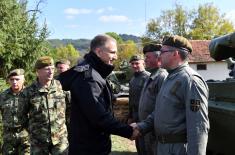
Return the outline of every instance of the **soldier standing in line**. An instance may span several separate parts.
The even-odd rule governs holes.
[[[30,149],[28,133],[25,129],[23,129],[22,125],[25,120],[24,120],[18,116],[20,102],[23,103],[26,101],[25,95],[22,92],[24,88],[24,70],[22,69],[14,69],[8,74],[7,79],[8,83],[10,84],[10,88],[9,88],[0,94],[0,108],[2,116],[3,128],[3,144],[2,151],[3,155],[29,155]]]
[[[134,73],[134,74],[129,83],[129,109],[128,124],[135,122],[138,122],[139,120],[138,116],[139,104],[140,95],[143,88],[145,82],[148,77],[149,77],[150,73],[145,70],[145,65],[143,57],[140,55],[133,55],[130,60],[131,67]],[[144,146],[143,141],[140,141],[139,138],[135,140],[137,151],[139,155],[145,155]]]
[[[54,79],[53,80],[54,70],[54,63],[52,58],[47,56],[43,56],[38,59],[35,64],[35,68],[37,76],[37,80],[31,85],[25,89],[27,96],[28,100],[27,104],[22,105],[22,117],[27,117],[29,114],[28,126],[30,138],[31,151],[31,155],[66,155],[68,147],[67,133],[67,129],[65,123],[65,96],[62,89],[60,82]]]
[[[208,86],[201,76],[188,65],[188,56],[192,51],[192,47],[190,43],[186,38],[179,36],[166,36],[163,40],[160,57],[161,59],[161,66],[167,70],[169,74],[162,86],[159,92],[156,100],[155,111],[145,120],[137,124],[132,124],[132,126],[138,128],[143,135],[154,127],[158,142],[157,147],[157,154],[160,155],[206,155],[206,148],[207,144],[209,127],[208,110]]]
[[[139,113],[138,111],[139,117],[139,121],[145,120],[149,114],[150,115],[154,110],[156,101],[156,98],[164,80],[165,80],[168,74],[166,70],[161,68],[160,55],[161,44],[149,44],[145,46],[144,45],[143,52],[145,56],[145,62],[146,66],[151,73],[149,78],[146,81],[142,90],[140,99],[139,104]],[[154,155],[156,142],[156,137],[154,133],[155,132],[151,132],[142,137],[140,137],[140,141],[142,140],[144,144],[145,148],[145,155]]]
[[[70,123],[71,107],[71,95],[70,91],[64,91],[65,96],[66,110],[65,117],[66,115],[66,123],[68,134],[68,139],[70,139]],[[55,66],[57,70],[58,75],[56,76],[55,77],[56,81],[57,80],[59,79],[59,75],[64,72],[68,70],[70,67],[70,61],[65,59],[62,59],[58,61],[55,64]]]

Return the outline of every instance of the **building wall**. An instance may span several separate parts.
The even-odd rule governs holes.
[[[200,64],[206,64],[207,68],[207,70],[197,70],[197,64],[194,64],[190,63],[190,66],[195,70],[206,80],[226,80],[224,79],[229,78],[229,71],[227,67],[227,63],[225,62],[213,62],[209,63],[197,63]]]

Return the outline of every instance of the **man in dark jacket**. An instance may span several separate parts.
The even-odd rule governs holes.
[[[116,40],[107,35],[98,35],[91,41],[90,52],[84,56],[84,60],[82,61],[76,66],[61,74],[60,79],[62,86],[66,91],[70,90],[72,103],[71,114],[71,136],[69,148],[69,155],[108,155],[111,151],[111,143],[110,134],[113,134],[128,138],[133,138],[137,131],[133,132],[132,127],[121,123],[114,118],[112,111],[112,95],[111,90],[106,78],[114,68],[113,65],[113,61],[117,59],[117,49]]]

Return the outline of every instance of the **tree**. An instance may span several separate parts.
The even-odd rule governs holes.
[[[151,19],[148,23],[146,27],[146,32],[144,36],[142,38],[142,43],[145,44],[148,42],[155,42],[159,43],[164,35],[173,34],[175,34],[183,36],[187,36],[188,26],[189,28],[188,19],[190,14],[188,11],[184,10],[182,6],[177,4],[176,4],[174,9],[172,10],[166,10],[162,11],[160,17],[154,18],[156,19]]]
[[[55,60],[66,59],[70,61],[71,63],[71,65],[75,65],[77,63],[78,59],[78,58],[80,55],[79,51],[76,50],[72,44],[67,44],[69,45],[59,47],[55,49],[53,56]]]
[[[137,46],[134,42],[135,41],[128,40],[128,41],[121,43],[123,44],[118,44],[118,51],[117,56],[118,54],[118,60],[116,60],[114,64],[115,64],[117,71],[121,65],[126,62],[127,62],[127,65],[129,65],[129,60],[131,56],[137,53],[139,53],[139,50]]]
[[[234,28],[231,22],[224,18],[224,14],[220,14],[218,9],[211,3],[205,3],[207,4],[199,5],[198,10],[188,10],[184,9],[182,5],[176,4],[174,9],[170,10],[166,10],[162,11],[160,16],[150,20],[146,27],[146,32],[142,39],[142,43],[144,44],[147,42],[157,41],[161,40],[163,36],[170,34],[183,36],[190,39],[205,39],[209,40],[217,36],[229,33],[234,32]]]
[[[162,28],[160,22],[161,22],[159,18],[155,19],[151,19],[148,23],[146,27],[147,30],[146,31],[145,35],[142,36],[141,39],[143,45],[147,44],[151,42],[158,41],[156,42],[160,42],[162,35]]]
[[[113,32],[107,32],[106,34],[114,38],[117,42],[119,44],[123,43],[123,40],[117,33]]]
[[[38,57],[48,52],[48,48],[45,45],[45,40],[48,35],[48,31],[45,23],[41,29],[38,25],[37,22],[38,7],[41,2],[40,0],[35,10],[27,11],[26,9],[27,1],[7,0],[1,0],[0,3],[0,76],[5,78],[10,69],[19,68],[23,68],[26,70],[28,78],[32,78],[32,70],[33,66],[32,65]]]
[[[219,9],[214,6],[213,3],[206,3],[208,4],[200,5],[197,11],[196,17],[194,19],[192,25],[192,29],[190,35],[192,39],[205,39],[209,40],[215,37],[216,36],[225,34],[233,32],[234,30],[232,23],[225,19],[223,13],[222,16],[219,12]]]

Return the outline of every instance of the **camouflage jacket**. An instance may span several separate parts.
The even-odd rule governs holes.
[[[23,118],[19,117],[19,111],[20,103],[25,103],[26,99],[26,96],[21,92],[17,94],[13,93],[10,88],[0,94],[0,108],[2,117],[3,125],[4,129],[8,129],[19,128],[21,127],[26,118]]]
[[[66,138],[67,140],[67,131],[65,123],[65,96],[59,81],[55,80],[52,80],[51,86],[48,88],[41,87],[38,82],[33,83],[33,84],[24,90],[27,95],[28,99],[28,103],[22,106],[22,117],[27,117],[28,114],[29,116],[28,128],[29,130],[31,143],[37,145],[41,145],[45,143],[51,142],[53,145],[58,144],[62,140]]]

